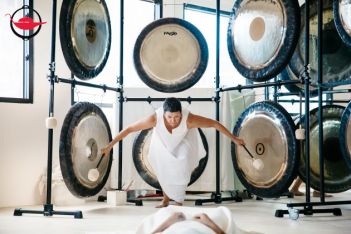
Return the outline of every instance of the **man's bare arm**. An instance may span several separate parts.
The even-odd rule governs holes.
[[[101,150],[101,154],[108,154],[114,145],[124,138],[129,134],[133,132],[139,131],[151,128],[156,126],[156,113],[144,118],[143,118],[136,122],[128,126],[121,131],[106,147]]]
[[[239,145],[245,145],[244,141],[243,140],[236,137],[229,132],[222,124],[217,121],[207,118],[189,113],[189,115],[187,121],[187,125],[188,129],[195,128],[210,128],[212,127],[216,129],[220,132],[227,136],[230,139],[236,144]]]

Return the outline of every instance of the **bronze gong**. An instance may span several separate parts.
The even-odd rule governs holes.
[[[351,47],[351,0],[335,0],[333,4],[334,18],[336,28],[341,38],[345,44],[349,47]]]
[[[351,172],[344,159],[341,151],[340,142],[340,132],[341,118],[345,108],[341,106],[333,105],[323,106],[323,146],[324,168],[324,174],[325,178],[324,185],[325,192],[330,193],[337,193],[345,191],[351,188]],[[320,184],[319,147],[319,129],[318,118],[319,120],[318,107],[310,111],[310,186],[314,189],[318,191],[320,190]],[[299,175],[304,182],[306,177],[305,152],[305,145],[303,141],[301,148],[301,159],[299,169]],[[305,123],[303,116],[303,121],[299,121],[297,124],[301,124],[304,129]]]
[[[295,138],[295,126],[291,117],[284,108],[280,105],[271,101],[261,101],[253,104],[246,108],[237,121],[232,134],[246,141],[246,147],[256,159],[261,159],[264,164],[263,170],[258,170],[253,167],[253,161],[243,147],[239,147],[232,143],[232,159],[236,173],[241,182],[247,190],[256,195],[262,197],[277,197],[286,192],[296,176],[300,157],[299,155],[298,144]]]
[[[112,163],[112,149],[109,155],[105,155],[98,168],[99,176],[95,181],[91,181],[88,176],[90,170],[96,167],[101,156],[99,151],[110,143],[112,139],[111,132],[107,119],[100,108],[92,103],[84,102],[80,102],[72,106],[65,117],[60,136],[59,155],[61,169],[64,181],[70,191],[74,196],[83,198],[96,195],[105,185],[109,175]]]
[[[103,69],[106,64],[110,52],[111,42],[111,28],[109,15],[105,0],[63,0],[60,15],[59,24],[61,46],[66,63],[73,74],[77,77],[83,80],[88,80],[97,76]]]
[[[351,167],[351,121],[350,117],[351,109],[351,102],[350,102],[345,109],[343,113],[341,118],[340,131],[340,145],[342,154],[346,163],[351,170]]]
[[[323,56],[323,83],[343,81],[349,79],[351,76],[351,51],[341,39],[336,29],[333,12],[333,0],[323,0],[323,46],[322,50]],[[301,31],[298,44],[289,64],[291,70],[297,78],[304,73],[304,58],[305,48],[304,44],[305,32],[305,17],[310,17],[309,18],[310,27],[309,46],[309,51],[310,59],[309,57],[310,69],[311,85],[317,88],[317,54],[318,50],[317,46],[318,32],[317,24],[318,20],[317,10],[318,2],[317,0],[310,1],[310,15],[306,16],[305,11],[305,5],[301,5]]]
[[[206,69],[208,61],[208,49],[206,41],[201,32],[192,24],[184,20],[177,18],[164,18],[155,21],[146,26],[137,38],[134,49],[134,66],[141,80],[152,89],[162,92],[171,93],[180,92],[189,88],[196,84],[202,76]]]
[[[276,76],[283,70],[290,60],[298,41],[300,25],[300,10],[298,0],[239,0],[235,2],[229,21],[227,36],[227,45],[229,54],[233,64],[241,75],[255,82],[261,82],[266,81]]]

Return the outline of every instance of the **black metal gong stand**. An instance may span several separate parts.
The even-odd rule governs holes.
[[[27,210],[19,208],[16,208],[14,212],[14,216],[21,216],[25,213],[36,214],[43,214],[44,216],[63,215],[72,215],[76,218],[83,218],[83,215],[81,211],[55,211],[53,208],[53,204],[51,204],[51,191],[52,169],[52,151],[53,133],[53,129],[48,129],[48,153],[47,176],[47,202],[43,205],[45,210]],[[56,28],[56,15],[57,1],[53,0],[52,15],[52,24],[51,47],[51,59],[50,66],[49,71],[50,69],[50,75],[48,76],[50,83],[50,90],[49,111],[49,117],[53,117],[54,111],[54,94],[55,72],[55,50]]]
[[[320,191],[321,195],[320,202],[310,202],[310,177],[309,179],[310,171],[310,131],[309,118],[305,118],[305,128],[306,136],[305,140],[306,148],[306,203],[293,203],[287,204],[288,210],[276,210],[275,217],[282,217],[286,214],[289,214],[292,219],[298,219],[298,214],[311,215],[315,213],[333,213],[333,215],[338,216],[342,215],[340,208],[320,209],[313,209],[314,206],[340,205],[351,204],[351,201],[341,201],[325,202],[324,189],[324,178],[323,145],[323,118],[322,105],[323,101],[322,96],[324,87],[335,87],[340,85],[351,84],[351,81],[328,83],[323,84],[322,55],[322,35],[323,9],[323,1],[319,0],[318,3],[318,55],[318,99],[319,107],[318,111],[319,119],[319,146],[320,180]],[[305,77],[305,114],[309,113],[309,105],[310,101],[309,92],[309,86],[310,80],[308,68],[309,60],[309,0],[305,0],[305,5],[305,31],[305,69],[304,73]],[[303,207],[303,209],[294,209],[294,207]]]

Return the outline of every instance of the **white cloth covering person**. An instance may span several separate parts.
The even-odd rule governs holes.
[[[180,203],[184,202],[185,191],[190,180],[192,171],[199,165],[199,162],[206,154],[199,131],[195,128],[188,130],[187,125],[187,120],[189,113],[187,109],[182,109],[182,119],[180,124],[177,128],[173,129],[171,134],[166,128],[163,115],[164,113],[162,106],[156,110],[157,120],[156,126],[154,128],[149,150],[149,154],[148,158],[162,188],[168,197]]]
[[[141,224],[137,228],[135,234],[149,234],[158,227],[164,222],[173,214],[177,212],[182,212],[185,216],[185,220],[173,224],[162,232],[162,234],[194,234],[198,233],[207,234],[211,234],[215,233],[212,229],[206,226],[201,223],[194,220],[194,216],[200,213],[205,213],[224,233],[229,234],[234,234],[257,233],[255,232],[246,232],[242,230],[237,227],[233,220],[231,211],[225,206],[220,206],[216,208],[199,208],[193,207],[175,206],[171,205],[161,209],[155,213],[148,217],[143,220]]]

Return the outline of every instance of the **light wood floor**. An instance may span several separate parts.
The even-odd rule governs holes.
[[[140,207],[130,204],[123,206],[110,206],[105,203],[90,201],[83,205],[79,206],[54,206],[54,210],[68,211],[79,210],[83,212],[84,219],[74,219],[73,216],[65,216],[57,215],[50,217],[43,217],[42,215],[30,214],[25,214],[21,217],[13,216],[14,207],[4,208],[0,208],[0,234],[59,234],[63,233],[82,234],[132,234],[140,222],[149,215],[157,211],[154,206],[159,202],[155,200],[143,201],[144,205]],[[327,206],[322,208],[334,208],[339,207],[342,211],[342,216],[334,216],[331,214],[315,214],[311,216],[300,215],[299,220],[291,220],[287,215],[283,218],[277,218],[274,216],[276,209],[287,209],[286,204],[292,202],[304,202],[305,197],[294,197],[296,198],[265,199],[262,201],[244,198],[242,202],[238,203],[232,202],[224,202],[220,205],[226,206],[232,211],[234,220],[238,227],[246,231],[254,231],[268,234],[327,233],[334,234],[351,233],[351,205]],[[327,201],[347,200],[351,200],[351,191],[343,193],[335,194],[333,198],[328,198]],[[185,204],[187,206],[195,207],[193,200],[199,198],[208,199],[208,194],[187,196]],[[42,210],[42,206],[27,206],[20,208]],[[215,207],[220,206],[211,202],[210,204],[204,204],[203,207]],[[311,198],[311,201],[318,201],[318,198]]]

